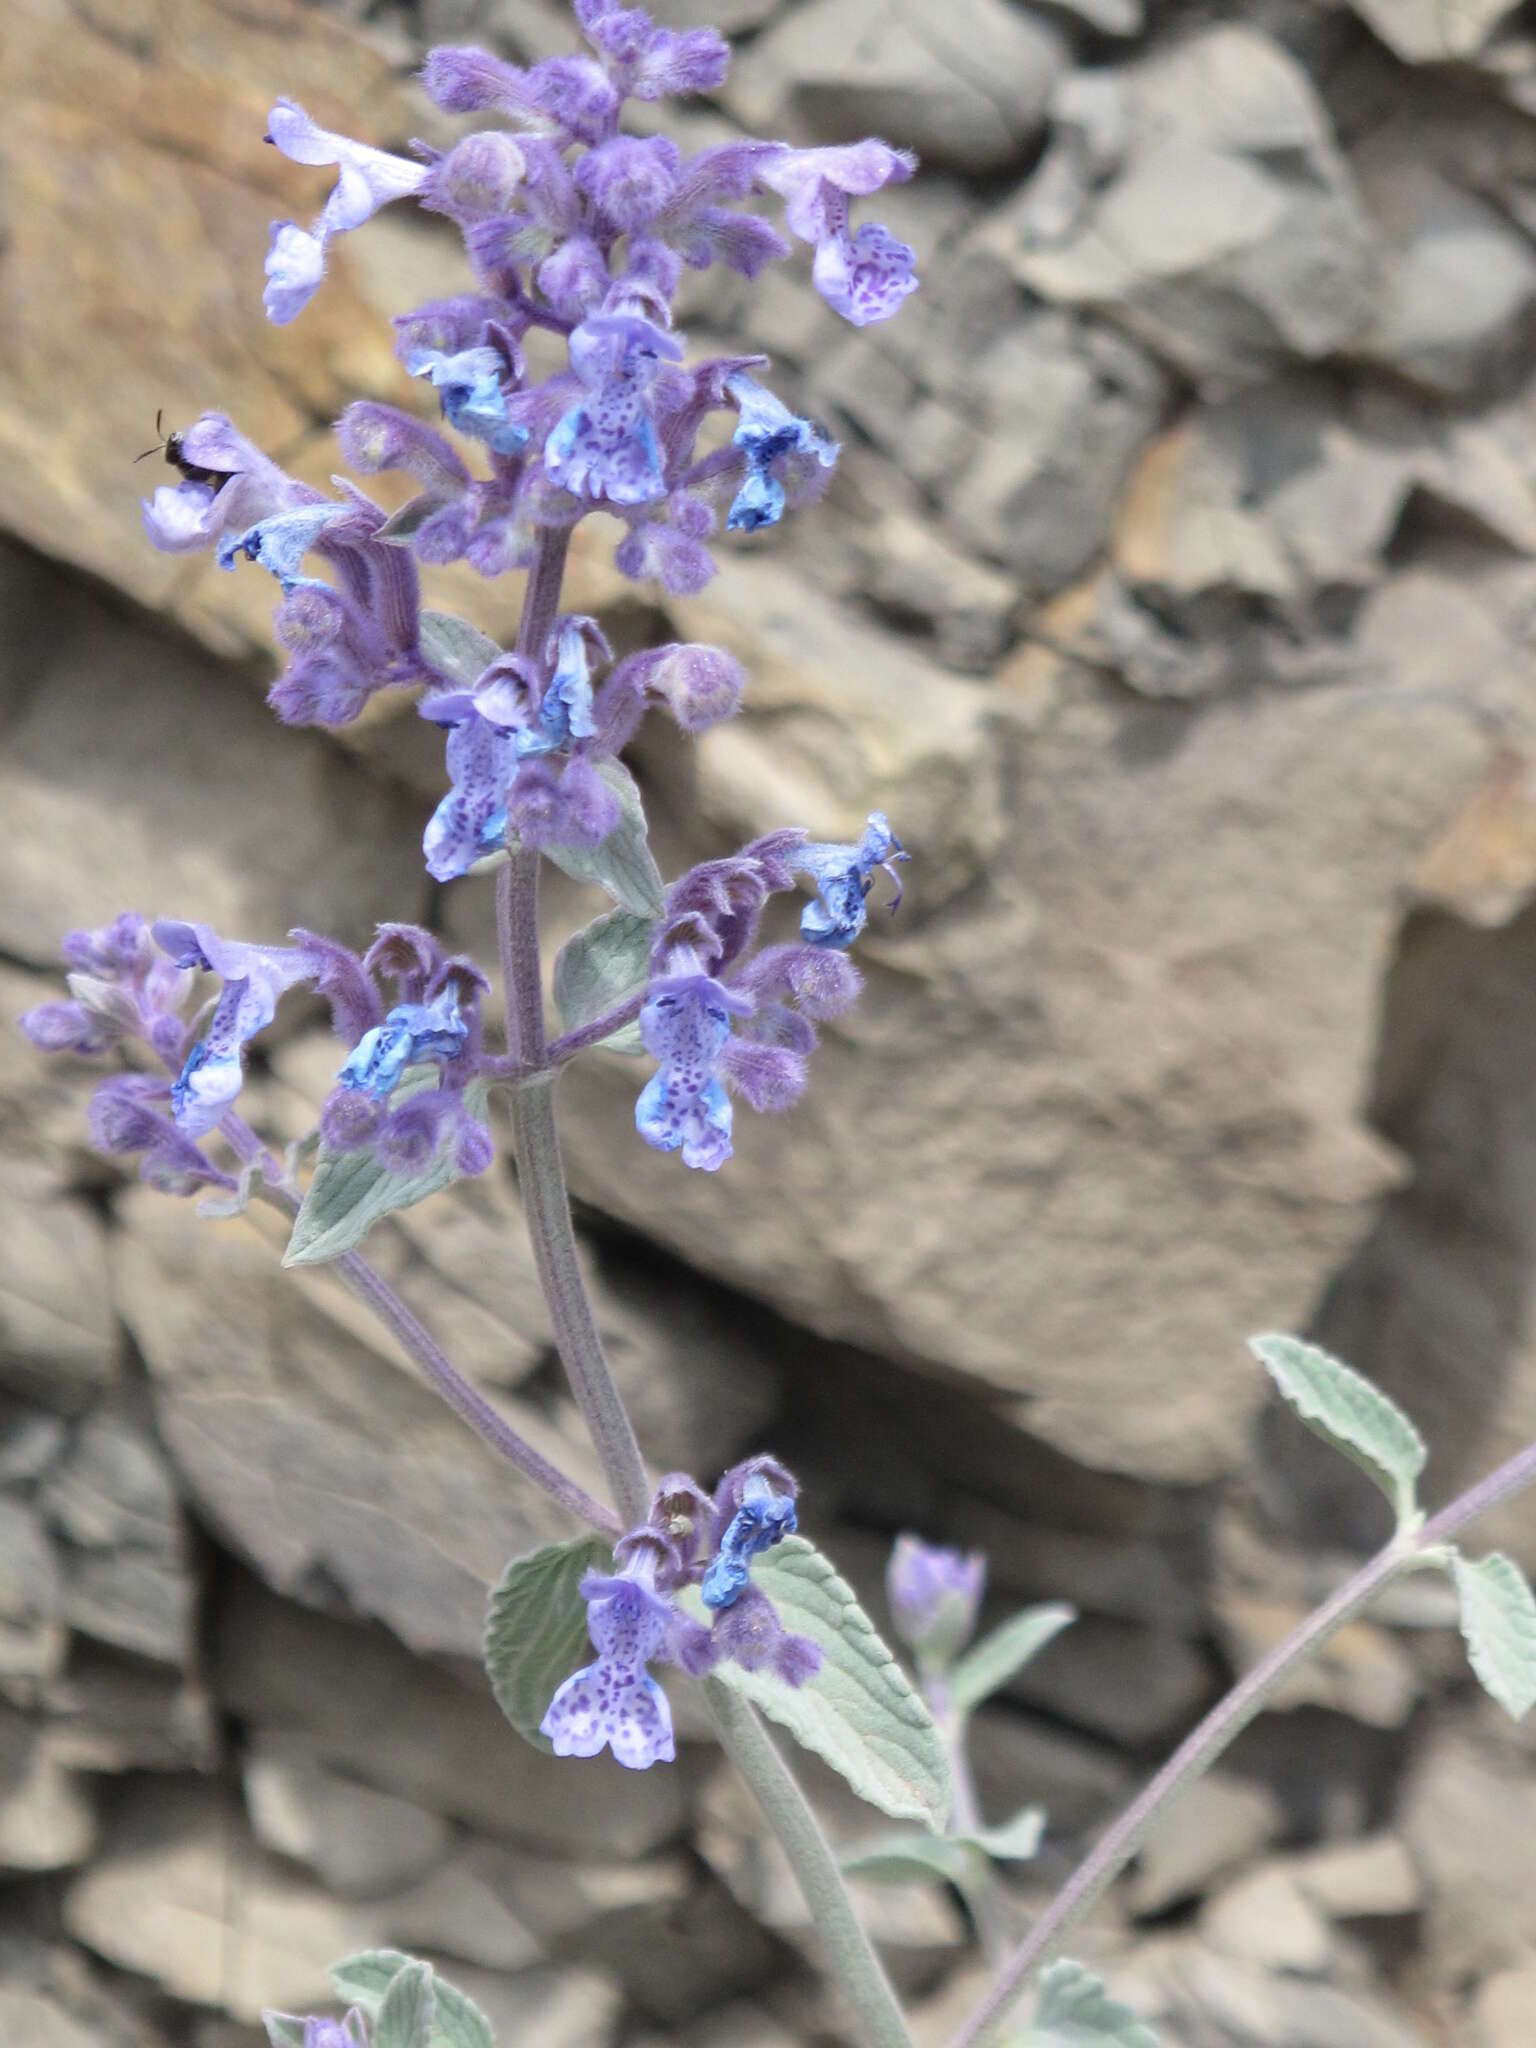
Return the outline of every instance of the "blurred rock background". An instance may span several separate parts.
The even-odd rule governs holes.
[[[1536,655],[1536,19],[1507,0],[1264,0],[1239,10],[1168,0],[657,0],[663,21],[716,20],[741,42],[728,87],[687,117],[690,145],[749,126],[812,143],[876,131],[922,150],[926,174],[881,210],[920,250],[925,288],[894,325],[852,335],[788,268],[751,293],[711,276],[687,311],[691,337],[771,350],[777,384],[846,442],[829,503],[737,551],[698,600],[666,604],[616,579],[591,525],[575,591],[628,644],[656,631],[724,641],[752,671],[747,715],[693,751],[647,731],[637,762],[668,871],[789,818],[842,837],[878,802],[915,852],[906,909],[867,944],[870,991],[790,1117],[748,1120],[727,1173],[691,1177],[633,1140],[630,1062],[573,1072],[561,1102],[596,1294],[649,1456],[705,1474],[767,1442],[803,1471],[809,1528],[878,1604],[884,1551],[903,1526],[991,1553],[995,1606],[1065,1596],[1082,1614],[977,1731],[988,1814],[1040,1799],[1053,1822],[1025,1906],[1213,1698],[1378,1534],[1371,1491],[1268,1409],[1241,1339],[1255,1327],[1306,1327],[1403,1398],[1431,1435],[1436,1500],[1536,1432],[1536,771],[1529,762]],[[0,2038],[11,2048],[254,2048],[259,2005],[307,2006],[335,1953],[387,1939],[437,1956],[517,2040],[554,2048],[769,2048],[839,2040],[795,1894],[706,1743],[644,1777],[539,1759],[504,1728],[473,1666],[486,1581],[559,1524],[470,1442],[336,1284],[278,1274],[272,1237],[126,1186],[84,1149],[80,1082],[1,1032],[0,1050]],[[405,397],[384,316],[462,275],[452,239],[393,214],[348,241],[302,322],[266,327],[258,293],[268,218],[317,210],[323,183],[261,147],[274,95],[387,146],[437,130],[409,75],[431,39],[479,39],[522,61],[572,41],[555,0],[9,0],[0,24],[0,812],[8,827],[0,989],[6,1019],[50,992],[57,934],[131,905],[273,938],[299,922],[361,944],[381,916],[424,917],[487,947],[485,885],[431,889],[415,848],[442,775],[439,741],[407,711],[334,740],[279,730],[264,708],[271,584],[151,552],[137,525],[153,423],[219,407],[304,475],[328,475],[327,422],[357,393]],[[1153,1843],[1082,1944],[1176,2048],[1529,2048],[1536,2010],[1534,1745],[1472,1696],[1439,1589],[1426,1583],[1347,1632]],[[370,1247],[454,1353],[531,1432],[580,1459],[507,1176],[415,1211]],[[972,1991],[962,1918],[943,1893],[869,1893],[874,1925],[935,2044]],[[299,1011],[256,1079],[268,1129],[303,1130],[335,1054]],[[506,633],[518,594],[452,572],[435,600]],[[1484,1531],[1536,1566],[1536,1503]],[[880,1825],[825,1788],[840,1837]],[[570,889],[550,922],[592,914]]]

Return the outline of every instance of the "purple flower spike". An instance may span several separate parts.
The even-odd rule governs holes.
[[[869,195],[892,183],[911,178],[916,158],[873,138],[854,144],[807,150],[785,149],[766,158],[757,168],[758,181],[784,198],[786,224],[794,235],[816,246],[812,282],[834,310],[860,327],[889,318],[917,284],[914,252],[882,227],[871,223],[852,233],[849,224],[848,198]]]
[[[664,1654],[672,1633],[674,1610],[654,1589],[654,1562],[643,1552],[623,1576],[587,1575],[580,1588],[587,1605],[588,1632],[599,1657],[560,1684],[540,1725],[558,1756],[594,1756],[607,1747],[625,1768],[643,1769],[676,1757],[670,1709],[664,1693],[646,1670],[647,1661]]]
[[[815,843],[802,848],[795,865],[814,878],[819,897],[802,911],[800,926],[804,939],[814,945],[842,948],[851,944],[866,924],[866,901],[876,866],[885,869],[897,890],[890,908],[894,911],[901,901],[901,884],[892,864],[909,858],[895,838],[883,813],[872,812],[857,846]]]
[[[744,1482],[740,1504],[720,1540],[717,1550],[702,1578],[701,1593],[705,1605],[714,1611],[732,1606],[748,1584],[751,1560],[797,1529],[794,1494],[776,1490],[766,1473],[752,1472]]]
[[[199,1137],[213,1130],[239,1093],[243,1078],[243,1047],[274,1018],[278,998],[291,987],[316,977],[318,963],[307,949],[265,947],[222,939],[205,924],[162,920],[153,925],[154,940],[178,967],[213,971],[225,984],[201,1041],[193,1047],[171,1091],[177,1128],[188,1137]]]
[[[731,1156],[732,1107],[720,1077],[720,1061],[731,1032],[731,1014],[751,1011],[751,1002],[704,972],[696,952],[690,947],[674,948],[666,976],[652,981],[639,1022],[644,1046],[661,1064],[638,1098],[635,1112],[636,1128],[646,1143],[661,1151],[681,1151],[685,1166],[714,1172]]]
[[[298,566],[331,522],[346,515],[346,508],[324,501],[270,515],[237,535],[227,535],[219,544],[217,558],[222,569],[233,570],[241,554],[273,575],[286,595],[301,587],[328,590],[322,579],[303,577]]]
[[[812,423],[792,414],[776,396],[743,373],[728,378],[726,388],[739,405],[739,418],[732,440],[745,456],[748,470],[731,506],[726,523],[729,530],[753,531],[780,520],[787,501],[782,472],[786,464],[797,461],[830,470],[839,455],[839,446]]]
[[[677,189],[680,155],[670,138],[619,135],[588,151],[579,161],[574,172],[577,188],[586,194],[611,229],[619,233],[634,233],[649,227],[665,212]]]
[[[554,667],[540,701],[536,729],[518,732],[517,750],[520,757],[567,750],[573,740],[592,738],[595,731],[590,664],[591,652],[611,659],[611,648],[593,618],[573,616],[560,620],[555,637],[556,652]]]
[[[280,98],[269,115],[267,139],[292,161],[307,165],[337,165],[339,178],[313,230],[307,233],[291,223],[275,223],[266,263],[265,309],[274,324],[287,324],[303,309],[321,281],[328,238],[364,224],[383,204],[418,193],[427,175],[427,167],[319,128],[297,102]]]
[[[925,1664],[942,1666],[951,1662],[973,1635],[986,1578],[986,1559],[982,1553],[963,1554],[954,1549],[929,1546],[910,1533],[898,1537],[887,1569],[887,1598],[896,1632]]]
[[[653,501],[666,493],[662,454],[649,409],[649,396],[663,360],[681,361],[682,344],[646,320],[630,316],[597,315],[581,324],[570,337],[571,364],[589,395],[560,419],[545,444],[544,468],[553,482],[575,495],[629,506]]]

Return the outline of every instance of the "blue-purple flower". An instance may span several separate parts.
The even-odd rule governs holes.
[[[702,969],[696,950],[676,947],[665,974],[651,982],[639,1022],[644,1047],[661,1063],[635,1103],[635,1126],[646,1143],[661,1151],[681,1151],[686,1166],[715,1172],[731,1156],[732,1106],[722,1081],[722,1057],[731,1034],[731,1014],[751,1011],[751,999],[737,994]]]
[[[539,1727],[559,1756],[594,1756],[606,1747],[625,1768],[642,1769],[675,1759],[671,1710],[665,1695],[647,1669],[648,1661],[661,1657],[667,1648],[675,1613],[672,1603],[656,1591],[654,1553],[648,1545],[634,1550],[625,1570],[615,1575],[588,1573],[579,1587],[587,1606],[587,1627],[598,1658],[566,1679],[555,1693]]]
[[[175,1120],[184,1135],[196,1138],[213,1130],[238,1096],[243,1080],[244,1049],[249,1040],[273,1021],[279,996],[300,983],[317,978],[316,957],[305,947],[269,947],[222,939],[206,924],[161,919],[152,927],[155,941],[178,967],[211,971],[219,976],[224,986],[201,1039],[190,1050],[170,1093]]]
[[[891,910],[897,909],[903,892],[893,864],[908,859],[882,812],[872,812],[857,845],[814,843],[802,847],[795,865],[814,879],[818,898],[804,908],[799,925],[803,938],[813,945],[845,948],[857,938],[866,924],[866,903],[877,867],[886,871],[895,887]]]
[[[830,470],[837,458],[840,447],[812,423],[791,413],[781,401],[743,372],[727,379],[726,388],[738,403],[739,415],[732,441],[746,458],[746,474],[730,507],[726,523],[730,530],[752,531],[780,520],[787,502],[783,471],[793,461]]]
[[[583,322],[570,336],[571,366],[589,394],[562,416],[544,445],[544,469],[554,483],[574,495],[624,505],[642,504],[662,497],[667,489],[662,455],[650,409],[650,396],[662,362],[682,360],[682,344],[647,320],[633,315],[597,315]]]
[[[450,981],[430,1003],[400,1003],[388,1012],[382,1023],[369,1029],[359,1041],[339,1071],[338,1080],[347,1089],[362,1091],[376,1100],[388,1097],[408,1067],[431,1061],[453,1060],[464,1048],[469,1029],[460,1011],[457,985]]]
[[[701,1581],[701,1596],[707,1608],[718,1610],[734,1606],[749,1581],[751,1560],[797,1529],[794,1493],[778,1490],[761,1470],[748,1473],[742,1484],[740,1503],[729,1521]]]
[[[804,150],[783,149],[767,156],[757,168],[758,181],[784,198],[786,224],[794,235],[815,245],[813,284],[832,309],[858,327],[889,319],[917,286],[914,251],[882,226],[872,223],[850,231],[848,198],[872,194],[888,184],[911,178],[916,158],[873,138],[856,143]]]
[[[336,165],[338,180],[312,230],[304,231],[291,222],[274,222],[266,264],[265,309],[274,324],[288,324],[302,311],[322,280],[327,243],[332,235],[361,226],[385,203],[418,193],[427,174],[427,167],[320,128],[296,102],[279,98],[269,115],[267,137],[289,160],[306,165]]]
[[[509,418],[504,383],[508,367],[500,351],[489,345],[479,345],[449,354],[434,348],[415,348],[407,358],[407,369],[413,377],[427,377],[440,396],[444,416],[455,429],[486,444],[496,454],[515,455],[530,441],[529,428]]]
[[[887,1569],[887,1596],[894,1627],[899,1637],[927,1664],[945,1664],[953,1659],[973,1635],[986,1579],[986,1558],[981,1552],[962,1553],[952,1548],[930,1546],[913,1534],[898,1536]]]
[[[294,2028],[302,2028],[302,2048],[369,2048],[369,2031],[362,2011],[354,2006],[341,2021],[327,2016],[300,2016],[264,2011],[262,2019],[274,2048],[288,2048]]]

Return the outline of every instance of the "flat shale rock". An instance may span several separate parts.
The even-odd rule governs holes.
[[[1288,356],[1320,359],[1363,328],[1370,317],[1371,231],[1308,76],[1281,46],[1253,28],[1235,23],[1208,27],[1149,55],[1123,74],[1126,137],[1123,161],[1049,237],[1043,235],[1028,190],[986,239],[1010,256],[1020,280],[1058,304],[1104,308],[1192,379],[1215,386],[1254,382]]]
[[[0,1386],[73,1413],[115,1382],[119,1371],[119,1337],[112,1313],[108,1289],[106,1239],[100,1218],[84,1204],[58,1192],[54,1173],[41,1162],[7,1158],[0,1167]]]
[[[246,1220],[211,1224],[147,1189],[134,1195],[113,1248],[118,1303],[150,1369],[160,1430],[182,1477],[210,1521],[282,1591],[378,1617],[415,1649],[478,1657],[486,1592],[510,1556],[574,1532],[569,1518],[486,1449],[419,1379],[332,1274],[303,1282],[277,1265],[280,1246]],[[598,1475],[534,1410],[498,1395],[514,1427],[595,1487]]]
[[[242,1575],[226,1589],[213,1617],[212,1688],[224,1709],[259,1727],[302,1738],[313,1753],[344,1774],[490,1834],[554,1853],[599,1858],[636,1858],[673,1838],[685,1824],[695,1775],[686,1753],[667,1771],[627,1772],[606,1756],[580,1764],[536,1752],[509,1728],[481,1678],[463,1682],[435,1664],[411,1656],[384,1630],[344,1624],[291,1605]]]
[[[754,132],[822,142],[850,141],[872,132],[916,150],[927,163],[979,174],[997,173],[1020,161],[1040,126],[1052,86],[1066,61],[1065,45],[1039,14],[1001,0],[963,0],[938,10],[919,0],[813,0],[774,25],[733,68],[723,94],[732,111]]]

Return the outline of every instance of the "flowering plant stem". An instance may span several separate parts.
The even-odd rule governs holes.
[[[1352,1619],[1396,1576],[1439,1562],[1435,1554],[1468,1521],[1536,1482],[1536,1446],[1534,1442],[1418,1528],[1408,1525],[1237,1683],[1190,1735],[1092,1849],[1001,1968],[982,2001],[952,2037],[947,2048],[979,2048],[1066,1934],[1079,1922],[1139,1848],[1153,1822],[1180,1792],[1201,1777],[1262,1709],[1285,1677]]]
[[[482,1440],[580,1520],[609,1536],[621,1533],[618,1518],[533,1447],[495,1409],[458,1370],[397,1293],[361,1254],[352,1250],[334,1262],[356,1294],[374,1312],[424,1372],[439,1395]],[[283,1180],[281,1166],[242,1118],[232,1112],[222,1118],[220,1129],[245,1166],[261,1161],[263,1168],[262,1194],[291,1218],[298,1213],[299,1198]]]
[[[555,1117],[554,1090],[558,1076],[546,1042],[538,926],[538,853],[518,845],[497,878],[498,937],[508,1020],[508,1051],[522,1068],[510,1091],[517,1166],[531,1244],[561,1359],[625,1527],[642,1524],[650,1509],[651,1489],[636,1438],[603,1348],[579,1264]],[[703,1683],[720,1742],[748,1783],[787,1855],[822,1940],[831,1973],[842,1987],[867,2048],[912,2048],[912,2039],[894,1992],[858,1919],[835,1857],[802,1791],[749,1705],[713,1678]],[[557,612],[569,535],[563,530],[545,530],[528,582],[517,646],[525,654],[543,647]]]

